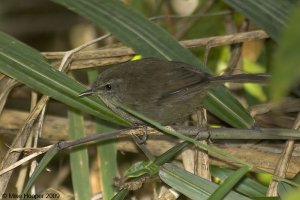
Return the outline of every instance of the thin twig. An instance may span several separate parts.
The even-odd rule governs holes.
[[[38,149],[37,147],[36,152],[33,153],[28,156],[25,157],[19,160],[13,164],[6,168],[0,171],[0,175],[2,175],[9,171],[13,170],[14,169],[31,160],[35,158],[41,154],[42,154],[48,151],[53,145],[50,145],[45,147],[39,148]],[[26,148],[23,148],[23,150],[26,150]]]
[[[231,54],[227,69],[226,70],[225,74],[233,74],[239,66],[240,58],[241,60],[242,47],[243,43],[238,43],[236,44],[232,44],[231,47]],[[240,32],[246,32],[248,30],[249,26],[249,22],[247,19],[243,22]]]
[[[91,50],[79,52],[73,55],[72,58],[71,69],[77,69],[88,68],[107,65],[114,64],[127,61],[133,56],[135,52],[131,49],[127,47],[121,46],[123,47],[104,48],[106,49]],[[196,39],[181,41],[180,44],[186,48],[190,48],[203,47],[209,46],[210,48],[227,45],[235,44],[249,41],[254,40],[260,40],[265,39],[270,37],[263,31],[257,30],[258,31],[253,31],[222,36],[218,36]],[[65,54],[65,52],[44,52],[43,55],[48,59],[49,59],[53,66],[58,67],[61,62],[61,60]]]
[[[123,129],[121,130],[116,130],[99,134],[99,133],[91,135],[79,139],[68,141],[59,142],[58,147],[61,151],[63,149],[72,147],[84,144],[91,142],[97,142],[106,140],[114,138],[122,133],[126,132],[127,130],[132,133],[133,132],[131,131],[135,129]]]
[[[72,60],[73,55],[78,52],[96,43],[97,42],[107,38],[111,36],[111,34],[105,34],[105,35],[90,41],[78,47],[66,52],[62,60],[61,64],[59,68],[60,71],[65,71],[69,70],[67,68],[69,67]]]
[[[194,127],[186,126],[173,126],[172,128],[185,134],[186,135],[194,137],[197,136],[198,139],[210,139],[214,140],[221,139],[247,139],[245,140],[254,139],[273,139],[292,138],[300,140],[299,133],[300,135],[300,130],[282,129],[269,129],[253,130],[245,129],[223,128],[210,128],[209,131],[205,128]],[[92,142],[93,143],[106,140],[125,137],[131,137],[132,134],[137,134],[144,130],[144,128],[126,128],[128,129],[116,130],[99,134],[98,133],[74,140],[60,142],[55,144],[59,150],[61,150]],[[53,145],[41,148],[37,148],[38,152],[35,152],[35,156],[31,156],[27,159],[25,158],[23,159],[27,161],[34,158],[39,155],[48,151]],[[154,134],[165,135],[161,133],[157,133],[156,129],[151,128],[147,126],[147,132],[149,136]],[[28,148],[19,148],[11,151],[16,151],[19,153],[23,150],[27,151]],[[7,168],[4,168],[5,172],[8,172]],[[280,135],[289,135],[283,137]],[[33,149],[29,149],[31,151]],[[10,169],[12,169],[9,165]]]
[[[211,175],[209,166],[210,162],[210,160],[208,152],[197,148],[196,150],[195,148],[195,162],[196,160],[195,167],[195,173],[199,176],[208,180],[211,181]],[[198,126],[203,128],[210,129],[208,128],[207,119],[207,113],[206,109],[202,108],[200,108],[197,112],[197,122],[196,122]],[[209,139],[200,141],[202,144],[208,145],[208,143]],[[210,132],[209,129],[208,132]]]
[[[7,98],[11,90],[19,84],[20,83],[16,80],[4,75],[1,75],[0,80],[0,114],[2,113],[4,106],[7,100]]]
[[[12,170],[30,160],[35,158],[41,154],[45,153],[51,148],[55,145],[56,147],[57,145],[58,150],[62,150],[68,148],[84,144],[91,142],[97,142],[115,138],[115,137],[128,130],[135,130],[133,129],[125,129],[121,130],[117,130],[109,132],[99,134],[95,134],[82,138],[74,140],[59,142],[53,145],[51,145],[41,148],[36,148],[35,151],[37,151],[12,164],[5,168],[2,168],[0,172],[0,176],[7,174]],[[12,150],[11,149],[10,153],[14,152],[20,154],[22,150],[23,151],[31,150],[31,152],[33,148],[17,148]]]
[[[295,141],[293,140],[288,140],[286,143],[281,155],[280,159],[279,159],[275,169],[274,172],[274,174],[275,176],[284,178],[288,168],[290,160],[292,156]],[[267,193],[267,196],[279,196],[277,195],[278,181],[273,179],[269,186]],[[299,112],[297,118],[295,121],[294,126],[293,124],[293,129],[297,130],[300,126],[300,114]]]

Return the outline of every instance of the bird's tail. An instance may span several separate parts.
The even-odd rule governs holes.
[[[269,81],[270,77],[270,75],[262,73],[257,73],[259,74],[239,74],[231,75],[213,76],[209,77],[209,81],[211,82],[218,83],[232,82],[233,83],[266,83]]]

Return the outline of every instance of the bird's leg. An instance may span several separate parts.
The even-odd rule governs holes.
[[[135,137],[138,138],[134,141],[137,142],[140,144],[146,143],[147,137],[147,126],[145,125],[139,125],[138,127],[142,128],[143,129],[142,133],[144,134],[140,135],[135,134]]]
[[[196,126],[200,127],[201,128],[202,128],[207,131],[208,135],[208,137],[204,140],[206,140],[211,143],[210,141],[211,141],[210,139],[211,135],[211,131],[207,123],[207,113],[205,108],[202,107],[198,109],[196,115]],[[201,130],[195,137],[195,138],[197,141],[200,137],[201,139]]]
[[[133,139],[137,145],[143,152],[149,160],[154,160],[155,158],[148,149],[145,144],[145,143],[147,139],[147,126],[146,126],[141,127],[145,130],[141,131],[143,132],[143,135],[139,136],[137,134],[133,134],[132,132],[132,135]]]

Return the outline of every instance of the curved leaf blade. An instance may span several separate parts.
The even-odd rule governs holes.
[[[87,146],[81,145],[83,146],[72,147],[70,155],[70,162],[72,182],[74,193],[75,199],[91,199],[91,187],[89,177],[89,160]],[[81,138],[86,136],[84,129],[84,122],[82,114],[76,109],[69,108],[68,112],[69,130],[69,137],[73,140]]]
[[[168,163],[167,163],[162,166],[160,171],[159,174],[160,178],[167,184],[174,188],[176,190],[183,194],[192,199],[207,199],[218,187],[218,185],[214,183],[195,175],[184,170],[172,164]],[[231,191],[223,198],[225,199],[236,200],[243,200],[250,199],[246,197],[233,191]]]
[[[282,36],[279,41],[279,47],[274,57],[272,72],[272,77],[270,87],[270,94],[271,98],[275,101],[280,101],[289,91],[291,87],[295,84],[300,83],[300,69],[299,65],[300,61],[299,53],[300,47],[300,38],[299,40],[300,30],[299,24],[300,16],[300,6],[298,6],[292,11],[291,19],[286,30],[283,31]]]
[[[79,98],[78,94],[86,89],[83,85],[54,68],[41,56],[39,52],[12,37],[0,32],[0,72],[14,78],[41,93],[49,96],[70,106],[81,110],[103,119],[112,121],[112,122],[124,125],[128,125],[128,123],[123,119],[115,114],[102,103],[99,98],[91,97]]]
[[[289,14],[291,9],[294,5],[290,1],[274,0],[263,0],[265,1],[257,0],[242,0],[244,1],[236,0],[224,0],[225,2],[236,10],[241,13],[252,21],[258,26],[262,29],[266,31],[270,36],[270,37],[276,41],[279,39],[282,29],[286,27],[286,24],[289,18]]]
[[[214,192],[209,198],[208,200],[220,200],[224,198],[233,188],[250,170],[251,168],[248,166],[243,166],[231,175],[228,177],[226,179]]]

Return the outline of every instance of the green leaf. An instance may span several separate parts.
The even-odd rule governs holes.
[[[224,198],[233,188],[245,175],[247,173],[248,173],[251,168],[249,166],[245,166],[239,169],[227,178],[226,179],[214,192],[209,198],[209,200],[220,200]]]
[[[122,200],[126,199],[126,198],[130,191],[126,189],[123,189],[119,191],[112,199],[113,200]]]
[[[292,196],[289,198],[293,198],[293,196],[297,196],[298,195],[299,197],[299,192],[300,190],[293,186],[289,184],[282,181],[281,180],[278,184],[278,192],[279,198],[280,196],[283,200],[284,198],[285,200],[286,196]],[[293,177],[292,181],[299,184],[300,182],[300,172],[299,172]]]
[[[98,27],[106,29],[119,39],[125,44],[133,48],[138,53],[145,57],[155,57],[172,60],[182,61],[193,65],[204,71],[208,71],[208,69],[188,50],[184,48],[171,36],[167,32],[151,22],[141,15],[132,10],[119,1],[113,0],[108,1],[104,0],[101,1],[97,0],[52,0],[55,2],[63,5],[85,17],[95,23]],[[210,92],[203,104],[208,110],[233,126],[238,127],[248,128],[252,127],[254,121],[250,115],[232,95],[223,87],[219,87],[211,92]]]
[[[248,177],[244,177],[235,187],[234,190],[242,194],[243,194],[252,198],[255,197],[260,197],[265,196],[265,195],[267,191],[267,187]],[[215,166],[210,166],[210,169],[212,176],[217,178],[223,181],[234,172],[234,170],[226,168],[222,168]]]
[[[291,191],[284,196],[284,200],[298,200],[300,195],[300,187],[296,188],[295,190]]]
[[[134,164],[126,171],[125,176],[132,178],[132,177],[136,177],[144,175],[144,174],[153,175],[157,173],[159,169],[159,166],[154,163],[154,161],[150,160],[146,160],[148,161],[144,161],[138,162]]]
[[[294,5],[290,1],[274,0],[242,0],[244,1],[236,0],[224,0],[225,2],[243,15],[248,18],[253,22],[259,27],[268,33],[272,39],[278,42],[282,29],[284,29],[289,18],[289,14]]]
[[[184,141],[184,142],[179,143],[174,146],[155,159],[154,162],[157,165],[161,165],[167,162],[176,155],[184,148],[189,145],[189,142]]]
[[[292,86],[300,82],[300,66],[299,68],[300,58],[299,54],[300,48],[300,37],[299,39],[300,32],[300,28],[299,24],[300,18],[300,6],[298,6],[293,10],[289,24],[287,29],[283,31],[282,38],[280,38],[277,51],[275,54],[273,63],[271,84],[270,85],[270,95],[273,101],[280,101],[284,96],[288,94]]]
[[[103,142],[99,142],[97,145],[97,153],[99,157],[99,160],[98,158],[100,168],[99,173],[100,180],[102,187],[103,200],[109,200],[113,198],[115,191],[114,183],[114,179],[117,175],[117,148],[114,140],[108,140]],[[117,129],[118,127],[108,124],[107,121],[102,120],[98,118],[95,120],[96,126],[96,132],[100,134],[109,131]],[[98,75],[98,70],[94,69],[90,69],[87,71],[89,83],[94,82]]]
[[[192,199],[207,199],[218,187],[218,185],[214,183],[195,175],[184,170],[172,164],[167,163],[162,166],[160,171],[159,174],[160,177],[164,182],[172,187],[179,192]],[[237,200],[250,199],[246,197],[233,191],[230,191],[224,198],[224,199]]]
[[[99,98],[93,97],[78,98],[78,94],[86,89],[83,85],[72,79],[65,74],[55,69],[43,58],[39,52],[19,41],[3,33],[0,33],[0,72],[1,72],[27,85],[40,93],[47,95],[70,106],[91,114],[100,118],[124,125],[128,125],[128,123],[123,119],[115,114],[102,103]]]
[[[72,148],[70,155],[70,159],[72,180],[75,199],[91,199],[91,190],[89,176],[89,164],[87,148],[86,146],[80,146]],[[85,136],[84,129],[84,124],[83,117],[79,111],[74,109],[69,109],[68,113],[69,123],[69,133],[70,139],[78,139]]]
[[[114,195],[115,191],[115,187],[114,185],[115,181],[114,179],[117,175],[118,168],[117,165],[117,148],[115,143],[114,140],[109,140],[107,141],[98,143],[97,146],[97,152],[99,156],[99,164],[100,168],[99,172],[101,179],[100,179],[103,191],[103,199],[106,200],[111,200]],[[97,132],[101,129],[102,131],[100,132],[103,132],[103,128],[104,125],[99,123],[99,120],[96,124],[96,128]]]

